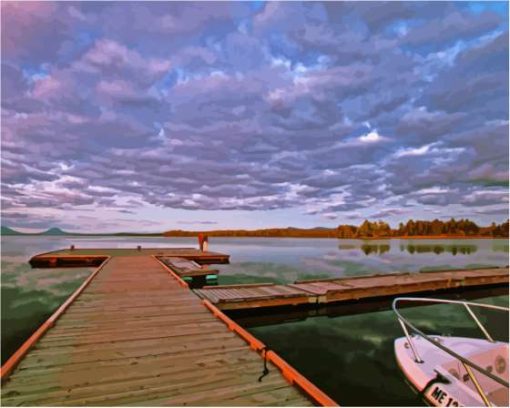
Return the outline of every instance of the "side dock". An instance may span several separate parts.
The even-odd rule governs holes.
[[[488,288],[509,285],[509,269],[506,267],[465,270],[439,271],[434,272],[381,274],[364,276],[302,281],[286,285],[278,285],[270,283],[239,285],[211,286],[194,290],[200,297],[208,300],[222,310],[234,311],[245,311],[294,306],[313,306],[336,305],[353,301],[399,296],[424,294],[432,292],[439,293],[444,293],[458,290]]]
[[[199,299],[178,275],[156,257],[161,256],[184,258],[202,264],[219,261],[228,263],[228,256],[189,249],[154,249],[116,250],[78,250],[49,253],[33,258],[30,264],[49,266],[88,265],[102,257],[101,264],[76,292],[34,334],[2,367],[2,406],[31,405],[105,406],[118,405],[184,405],[213,406],[282,405],[295,406],[338,405],[273,352],[230,319],[208,301]]]

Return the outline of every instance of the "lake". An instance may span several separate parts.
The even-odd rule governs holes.
[[[393,272],[490,266],[504,266],[508,264],[509,243],[506,239],[488,240],[358,240],[267,238],[214,238],[210,239],[210,250],[228,253],[231,257],[231,265],[219,265],[219,284],[264,282],[289,283],[299,279],[322,278]],[[393,353],[393,340],[403,335],[392,311],[383,311],[336,317],[311,317],[294,322],[273,324],[248,328],[251,332],[342,405],[423,405],[406,384],[396,365]],[[28,237],[5,236],[1,238],[2,250],[2,362],[76,289],[92,270],[87,268],[57,269],[31,269],[27,262],[32,255],[74,245],[78,248],[105,247],[196,247],[196,238],[113,237]],[[478,335],[463,310],[448,306],[428,306],[404,310],[420,327],[436,333]],[[495,336],[508,341],[508,321],[488,313],[481,315],[482,320],[496,327]],[[490,296],[483,299],[487,303],[508,305],[508,296]]]

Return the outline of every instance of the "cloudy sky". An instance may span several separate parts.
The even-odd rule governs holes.
[[[508,10],[506,2],[463,3],[275,2],[216,3],[2,2],[2,126],[2,225],[33,229],[54,226],[77,231],[159,231],[172,228],[190,229],[335,226],[341,223],[358,223],[365,219],[383,219],[395,225],[399,220],[468,217],[483,224],[508,218]]]

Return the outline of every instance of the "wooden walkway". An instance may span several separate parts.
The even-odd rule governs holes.
[[[4,383],[1,392],[2,406],[35,405],[66,406],[157,405],[213,405],[217,406],[278,405],[302,406],[311,405],[311,400],[299,389],[284,378],[283,361],[278,369],[271,361],[280,361],[274,353],[268,363],[269,373],[259,382],[263,369],[263,358],[235,333],[229,330],[234,323],[227,325],[216,317],[193,292],[182,286],[156,258],[147,254],[140,256],[112,256],[81,294],[55,323],[28,352]],[[214,306],[206,303],[212,311]]]
[[[468,270],[385,274],[343,278],[303,281],[287,285],[261,284],[212,286],[194,290],[199,296],[210,301],[222,310],[246,310],[287,306],[336,304],[349,301],[401,295],[414,295],[426,292],[458,290],[460,288],[479,288],[494,285],[509,285],[509,268],[505,267],[484,269]]]

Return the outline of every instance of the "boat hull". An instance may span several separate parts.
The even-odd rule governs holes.
[[[485,406],[484,402],[461,362],[420,336],[413,336],[412,342],[422,362],[417,362],[406,337],[395,339],[395,353],[398,364],[409,382],[422,396],[425,401],[434,406]],[[492,343],[485,340],[459,337],[432,336],[435,340],[481,367],[488,369],[494,374],[508,382],[508,343],[496,342]],[[501,406],[508,406],[508,388],[502,386],[495,381],[472,369],[475,376],[492,405]]]

